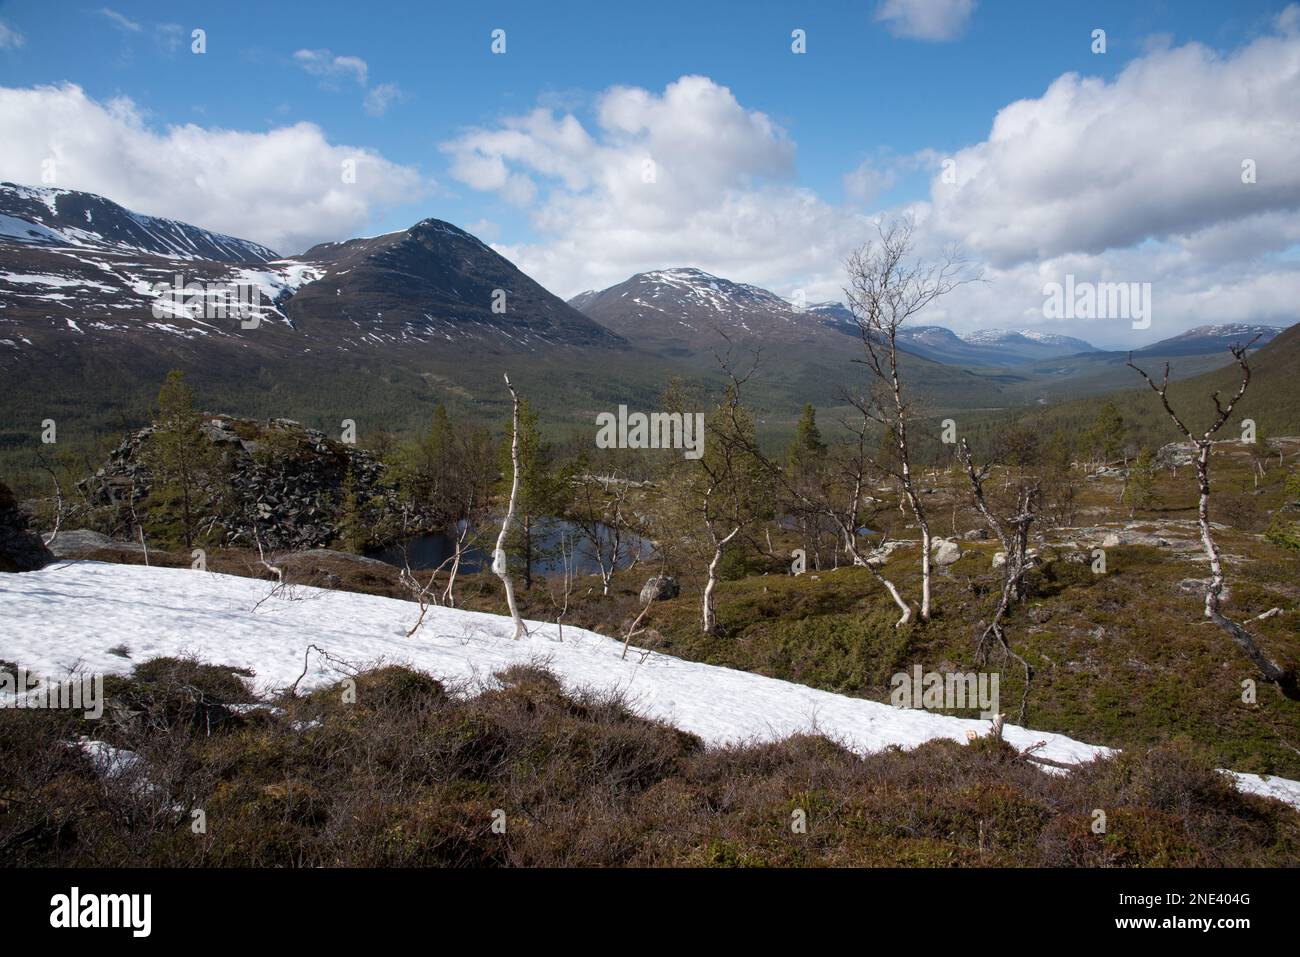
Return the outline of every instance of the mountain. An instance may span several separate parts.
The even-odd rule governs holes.
[[[334,330],[351,343],[426,339],[438,343],[476,340],[528,348],[544,344],[616,346],[623,340],[543,288],[476,237],[446,222],[426,218],[409,229],[377,237],[317,245],[295,259],[313,272],[314,280],[304,285],[286,302],[285,314],[304,332]]]
[[[167,370],[183,369],[205,403],[248,417],[290,416],[333,434],[344,417],[356,420],[361,431],[402,430],[424,421],[437,401],[462,403],[482,418],[499,419],[508,399],[500,376],[507,371],[535,402],[573,410],[608,407],[659,393],[661,369],[627,356],[624,340],[554,296],[472,235],[435,218],[387,235],[316,246],[300,256],[282,257],[265,246],[176,221],[144,216],[94,194],[4,184],[0,189],[0,427],[0,472],[11,449],[34,461],[33,428],[49,417],[58,421],[60,443],[87,442],[141,424]],[[212,308],[232,286],[256,296],[245,316]],[[183,289],[160,297],[159,285]]]
[[[1001,357],[1001,365],[1098,351],[1093,345],[1079,338],[1029,329],[1015,331],[999,329],[980,329],[961,337],[965,344],[980,350],[989,350],[989,358]]]
[[[842,401],[842,389],[861,387],[865,372],[851,361],[861,348],[857,324],[842,303],[827,302],[811,304],[801,309],[768,289],[719,277],[696,268],[680,267],[640,273],[606,289],[583,292],[568,302],[639,349],[701,371],[717,371],[717,356],[730,353],[739,372],[749,367],[752,352],[759,352],[759,377],[779,390],[783,407],[796,410],[805,402],[827,405]],[[1001,407],[1006,403],[997,377],[937,362],[909,347],[903,362],[910,386],[923,393],[934,408]]]
[[[62,189],[29,187],[0,182],[0,236],[26,243],[58,247],[79,247],[85,250],[109,250],[143,253],[177,259],[253,264],[264,263],[279,258],[275,252],[256,243],[213,232],[181,222],[134,213],[99,195]]]
[[[0,191],[0,342],[19,352],[53,328],[63,342],[69,329],[86,342],[121,341],[147,336],[152,350],[160,334],[184,339],[243,339],[246,346],[292,350],[351,349],[420,342],[446,350],[447,344],[469,339],[498,351],[530,348],[540,344],[619,345],[619,338],[562,302],[472,235],[437,219],[426,219],[406,230],[372,238],[319,245],[300,256],[284,258],[263,246],[174,221],[142,216],[93,194],[3,184]],[[157,316],[157,284],[238,284],[257,289],[261,302],[254,308],[264,324],[247,331],[235,320],[212,316],[191,297],[162,303],[166,317]]]
[[[1027,329],[1018,332],[998,329],[979,330],[961,337],[945,327],[930,325],[904,325],[899,332],[899,346],[911,353],[943,363],[979,367],[1008,367],[1062,356],[1082,354],[1097,351],[1095,347],[1082,339]],[[854,336],[860,334],[852,313],[842,302],[831,301],[809,305],[808,310],[829,325]]]
[[[1127,365],[1128,353],[1102,353],[1095,368],[1078,373],[1070,392],[1058,395],[1061,400],[1030,410],[1013,410],[984,417],[991,430],[1016,420],[1044,436],[1059,428],[1074,436],[1092,424],[1104,402],[1112,402],[1122,413],[1131,442],[1153,448],[1182,438],[1154,394]],[[1300,391],[1294,387],[1300,375],[1300,325],[1294,325],[1247,351],[1252,374],[1247,393],[1219,434],[1222,439],[1239,438],[1242,419],[1252,418],[1267,435],[1300,434]],[[1133,353],[1133,361],[1159,382],[1166,362],[1171,366],[1170,399],[1175,408],[1194,432],[1206,428],[1216,413],[1211,395],[1231,396],[1241,383],[1241,371],[1227,349],[1207,355],[1171,355],[1165,343],[1179,341],[1181,335]]]
[[[568,302],[608,329],[643,348],[668,357],[687,357],[706,352],[720,340],[719,332],[731,338],[759,342],[766,346],[842,347],[842,338],[815,315],[799,313],[791,303],[767,289],[722,278],[695,268],[679,267],[640,273],[604,290],[583,292]]]
[[[1217,353],[1227,353],[1232,344],[1245,344],[1256,338],[1254,348],[1262,347],[1284,331],[1284,327],[1242,323],[1229,323],[1199,326],[1136,351],[1134,355],[1148,355],[1172,356]]]

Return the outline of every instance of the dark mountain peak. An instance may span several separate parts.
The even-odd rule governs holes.
[[[344,322],[350,327],[346,334],[375,343],[405,339],[428,339],[446,343],[464,339],[486,340],[504,348],[553,343],[576,345],[618,345],[622,339],[556,297],[471,233],[437,218],[425,218],[405,230],[342,242],[321,244],[293,259],[322,271],[318,279],[301,287],[287,305],[288,316],[306,329],[313,324]]]

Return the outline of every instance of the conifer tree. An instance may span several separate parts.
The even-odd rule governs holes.
[[[194,545],[197,523],[210,497],[208,491],[219,459],[214,447],[203,432],[201,413],[194,408],[194,394],[180,370],[172,370],[167,376],[159,392],[153,432],[146,455],[147,462],[153,474],[153,486],[150,493],[150,521],[165,543],[178,541],[188,549]]]

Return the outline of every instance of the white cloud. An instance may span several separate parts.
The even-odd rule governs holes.
[[[173,54],[179,50],[182,44],[188,37],[188,33],[181,25],[174,23],[158,23],[152,29],[154,40],[163,51],[169,54]]]
[[[967,25],[975,6],[974,0],[882,0],[877,10],[876,19],[884,23],[895,36],[936,42],[954,39],[962,33]]]
[[[1155,308],[1151,330],[1133,330],[1127,320],[1079,322],[1053,330],[1114,346],[1149,340],[1205,322],[1249,320],[1286,325],[1295,322],[1300,276],[1300,33],[1265,36],[1230,54],[1220,56],[1198,45],[1150,50],[1109,81],[1066,74],[1041,96],[1011,103],[996,114],[988,139],[947,156],[927,149],[909,157],[877,156],[844,175],[849,207],[836,207],[793,182],[795,145],[770,118],[737,102],[729,90],[704,77],[683,77],[661,92],[615,87],[596,98],[593,122],[543,108],[444,142],[452,177],[475,190],[492,192],[528,211],[537,239],[498,248],[561,295],[608,285],[644,269],[686,264],[788,293],[802,287],[811,299],[840,297],[843,255],[873,233],[862,208],[918,164],[935,171],[927,199],[879,214],[915,213],[920,253],[931,255],[955,241],[985,269],[990,283],[964,287],[922,320],[963,331],[990,326],[1049,326],[1042,314],[1044,284],[1073,273],[1079,281],[1152,282]],[[955,159],[956,184],[944,184],[939,169],[944,158]],[[1255,160],[1258,182],[1242,183],[1242,161]],[[653,160],[653,183],[642,182],[646,160]]]
[[[1294,256],[1300,236],[1300,37],[1293,31],[1283,36],[1265,36],[1226,56],[1196,44],[1151,51],[1131,63],[1111,82],[1068,74],[1057,79],[1041,97],[1014,102],[998,112],[987,140],[954,153],[956,184],[945,184],[936,169],[922,232],[931,248],[955,240],[989,266],[990,286],[964,289],[948,303],[959,327],[1041,322],[1042,285],[1071,273],[1080,281],[1152,282],[1153,328],[1136,333],[1124,322],[1076,322],[1061,331],[1111,345],[1150,340],[1202,323],[1243,320],[1288,325],[1295,321],[1300,292],[1300,264]],[[1243,161],[1253,160],[1257,182],[1243,183]]]
[[[359,57],[347,55],[334,55],[327,49],[299,49],[293,55],[295,62],[308,73],[329,80],[340,78],[351,79],[357,82],[362,87],[366,86],[368,79],[368,66],[365,60]]]
[[[935,225],[994,263],[1003,266],[1071,252],[1095,252],[1188,235],[1214,225],[1231,223],[1270,210],[1296,210],[1300,205],[1300,37],[1264,37],[1226,58],[1196,44],[1151,53],[1130,63],[1112,82],[1070,74],[1058,78],[1041,97],[1014,102],[997,113],[988,139],[954,154],[956,184],[931,183]],[[1258,182],[1242,183],[1242,164],[1254,161]]]
[[[572,114],[540,109],[504,120],[494,129],[473,129],[444,144],[453,178],[475,190],[490,191],[527,210],[543,241],[500,248],[522,267],[562,296],[617,282],[640,270],[690,264],[731,278],[765,282],[784,292],[807,285],[837,266],[845,241],[862,226],[855,216],[843,214],[793,183],[794,145],[783,130],[763,113],[743,108],[728,89],[702,76],[684,76],[657,93],[638,88],[614,87],[597,97],[590,130]]]
[[[883,168],[870,161],[865,161],[843,177],[845,192],[850,199],[862,205],[868,205],[875,201],[880,193],[893,187],[898,179],[895,169],[887,166]]]
[[[373,116],[383,116],[392,104],[403,97],[403,93],[396,83],[381,83],[373,87],[367,92],[363,105],[366,112]]]
[[[328,89],[337,89],[337,80],[354,81],[366,92],[362,102],[365,112],[376,117],[384,115],[393,104],[406,96],[397,83],[387,82],[369,86],[369,67],[364,59],[351,55],[336,55],[327,49],[299,49],[293,55],[294,62],[308,73],[321,78],[321,86]]]
[[[136,33],[140,32],[142,28],[140,24],[131,20],[124,15],[110,8],[105,7],[100,9],[100,13],[120,29],[127,32]]]
[[[23,46],[27,40],[24,35],[8,26],[4,22],[0,21],[0,50],[7,49],[16,49]]]
[[[318,126],[306,122],[261,132],[208,128],[188,124],[153,130],[138,107],[127,98],[98,103],[74,85],[25,89],[0,88],[0,138],[7,146],[0,154],[0,179],[40,186],[43,160],[55,159],[58,187],[96,192],[139,212],[174,218],[265,244],[287,255],[319,242],[351,237],[370,222],[378,209],[411,200],[429,186],[414,168],[392,163],[373,150],[329,143]],[[356,161],[356,183],[344,183],[342,172],[346,160]]]
[[[1284,34],[1292,34],[1300,32],[1300,4],[1292,3],[1282,10],[1276,19],[1276,24],[1278,31]]]

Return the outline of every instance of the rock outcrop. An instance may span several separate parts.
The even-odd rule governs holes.
[[[389,521],[412,534],[426,530],[420,516],[405,514],[405,523],[396,520],[404,514],[396,492],[385,480],[385,466],[374,453],[326,437],[324,433],[285,418],[261,422],[230,417],[205,415],[201,429],[212,446],[219,465],[204,480],[205,511],[196,525],[208,536],[217,536],[223,545],[253,546],[259,541],[269,549],[303,549],[325,547],[341,538],[346,504],[344,486],[350,473],[358,502],[365,502],[371,517],[366,530],[373,533]],[[154,483],[148,451],[156,429],[149,427],[130,433],[92,477],[77,483],[91,504],[115,514],[119,524],[131,508],[146,503]]]

